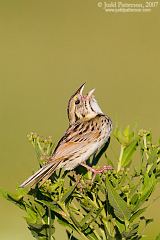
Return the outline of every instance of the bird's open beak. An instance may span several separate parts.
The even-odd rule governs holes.
[[[76,95],[78,92],[82,97],[83,95],[82,96],[83,92],[83,91],[85,83],[84,84],[80,86],[80,88],[76,91]]]
[[[92,91],[91,89],[87,95],[88,99],[89,97],[90,99],[93,94],[95,90],[96,89],[92,89]]]

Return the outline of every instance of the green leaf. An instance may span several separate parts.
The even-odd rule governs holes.
[[[157,148],[153,149],[149,155],[148,162],[149,164],[154,163],[157,159]]]
[[[38,213],[42,218],[46,212],[46,211],[42,205],[43,204],[39,204],[35,199],[34,206],[34,208]]]
[[[26,195],[26,190],[23,190],[19,192],[18,190],[16,193],[17,194],[10,193],[4,190],[0,189],[0,193],[2,197],[9,201],[13,203],[22,209],[25,209],[24,201],[23,200],[23,196]]]
[[[136,205],[137,202],[139,198],[139,194],[137,193],[135,193],[132,197],[130,202],[131,202],[132,205]]]
[[[37,216],[36,212],[31,209],[32,208],[26,207],[26,211],[27,215],[25,218],[26,218],[28,224],[32,224],[31,223],[33,224],[37,222]]]
[[[0,189],[0,196],[6,199],[6,200],[10,200],[8,198],[9,192],[6,191],[2,189]]]
[[[125,227],[124,223],[120,221],[117,219],[115,219],[116,226],[118,227],[120,233],[123,233],[125,231]]]
[[[160,240],[160,233],[156,236],[155,240]]]
[[[80,223],[82,229],[83,229],[87,228],[90,224],[96,220],[103,208],[104,207],[100,208],[97,210],[96,210],[93,208],[89,213],[84,216]],[[95,213],[95,216],[93,216],[93,213]]]
[[[136,219],[140,217],[139,216],[148,208],[146,207],[144,208],[137,210],[139,211],[133,212],[135,213],[131,216],[130,221],[131,222],[132,222]]]
[[[137,145],[139,140],[139,137],[136,138],[136,139],[131,142],[133,143],[131,143],[124,149],[122,158],[121,163],[121,167],[128,167],[130,164],[132,160],[132,158],[131,158],[133,154],[136,150]]]
[[[86,239],[93,240],[100,240],[98,236],[95,235],[94,230],[95,229],[91,229],[89,226],[84,232],[83,230],[84,235],[88,238]]]
[[[139,240],[140,238],[139,233],[138,235],[138,231],[139,223],[135,223],[137,224],[133,224],[131,227],[129,232],[123,232],[122,237],[123,235],[124,239],[128,240],[132,240],[130,239],[135,240]]]
[[[79,221],[74,215],[71,210],[69,210],[69,214],[72,221],[77,228],[81,228],[81,225]]]
[[[115,215],[120,219],[123,220],[121,221],[129,220],[131,216],[131,210],[128,206],[126,202],[121,198],[112,185],[108,179],[108,177],[106,177],[106,185],[108,192],[108,198],[110,203],[114,210]]]
[[[59,218],[57,219],[58,223],[62,225],[66,228],[69,228],[71,230],[76,231],[76,227],[73,225],[75,224],[73,224],[70,222],[69,222],[65,219],[61,217],[57,217]]]
[[[123,134],[127,140],[128,144],[131,140],[131,138],[132,140],[134,136],[134,132],[132,131],[130,126],[129,125],[124,129]]]
[[[87,228],[85,227],[89,225],[87,223],[92,217],[92,215],[94,211],[94,207],[89,213],[84,216],[86,217],[83,217],[83,218],[80,223],[80,224],[82,228],[82,229]]]
[[[157,181],[154,174],[149,177],[147,173],[146,173],[144,177],[144,182],[142,187],[140,191],[140,196],[138,200],[135,208],[137,209],[140,206],[145,202],[153,191],[156,183]]]
[[[62,209],[58,206],[59,205],[54,202],[50,202],[45,200],[35,200],[37,201],[44,204],[44,205],[48,207],[53,211],[59,214],[63,213],[62,212]]]
[[[49,235],[52,235],[52,239],[55,239],[53,235],[54,231],[55,233],[55,229],[52,225],[51,227],[47,224],[29,224],[29,228],[34,238],[36,238],[38,240],[47,240],[49,239]]]
[[[72,193],[77,185],[77,183],[75,184],[68,189],[68,190],[63,196],[61,200],[63,202],[64,202],[68,201]]]
[[[134,133],[131,129],[130,126],[127,126],[123,131],[123,133],[117,126],[114,131],[114,135],[121,145],[125,146],[129,145],[131,141],[132,141],[134,137]]]
[[[18,201],[25,196],[28,192],[28,190],[22,188],[18,188],[16,191],[16,193],[11,193],[6,191],[2,189],[0,189],[0,195],[10,201],[12,199],[16,201]]]

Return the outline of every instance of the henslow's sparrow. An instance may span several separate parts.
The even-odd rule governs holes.
[[[33,175],[20,185],[20,187],[24,187],[28,185],[32,186],[36,184],[40,181],[42,185],[53,173],[56,170],[63,167],[66,170],[71,170],[80,165],[81,165],[92,171],[94,173],[99,173],[112,168],[111,166],[104,166],[102,169],[96,170],[85,164],[86,160],[98,150],[102,148],[103,146],[108,140],[110,136],[112,127],[112,122],[110,118],[103,113],[98,104],[93,94],[94,90],[92,90],[86,95],[82,94],[84,86],[84,83],[70,99],[68,105],[68,109],[69,127],[59,142],[48,162]]]

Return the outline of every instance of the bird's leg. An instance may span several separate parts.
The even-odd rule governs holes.
[[[95,169],[91,167],[84,163],[79,164],[84,167],[93,173],[93,176],[92,183],[94,179],[95,179],[96,175],[104,172],[110,170],[114,169],[113,168],[112,166],[106,166],[106,165],[99,169]]]
[[[103,167],[99,169],[95,169],[87,165],[87,164],[82,163],[79,165],[81,165],[90,171],[95,174],[96,172],[96,174],[103,173],[103,172],[108,170],[112,170],[114,168],[111,166],[103,166]]]

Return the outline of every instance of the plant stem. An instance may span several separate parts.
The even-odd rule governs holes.
[[[144,150],[146,154],[146,155],[147,160],[149,157],[147,151],[147,140],[146,133],[143,137],[144,146]]]
[[[52,240],[52,236],[51,225],[51,211],[49,207],[48,208],[48,221],[49,229],[48,236],[48,240]]]
[[[118,163],[117,172],[119,172],[121,168],[122,160],[123,154],[125,147],[124,145],[121,145],[120,154]]]

